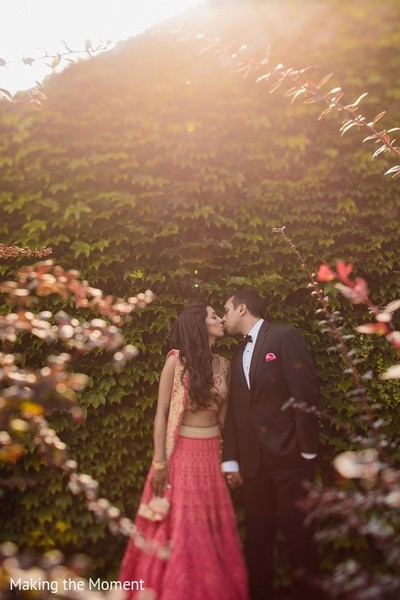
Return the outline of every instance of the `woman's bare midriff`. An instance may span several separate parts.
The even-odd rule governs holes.
[[[185,409],[182,420],[182,425],[197,427],[210,427],[218,424],[217,412],[212,411],[202,410],[198,410],[194,412],[186,410]]]

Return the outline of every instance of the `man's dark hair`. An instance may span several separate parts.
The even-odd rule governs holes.
[[[241,288],[234,293],[232,297],[232,304],[235,309],[241,304],[245,304],[247,308],[251,315],[255,317],[264,318],[266,309],[264,300],[260,296],[255,289],[251,288]]]

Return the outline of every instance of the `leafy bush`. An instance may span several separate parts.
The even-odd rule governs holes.
[[[334,263],[341,257],[360,266],[359,275],[366,277],[377,305],[395,300],[399,279],[398,261],[400,201],[396,182],[382,177],[386,156],[375,163],[354,133],[340,139],[338,121],[332,116],[318,123],[319,107],[291,103],[233,72],[228,58],[210,52],[200,53],[204,42],[194,36],[180,40],[168,31],[152,30],[89,62],[78,64],[45,83],[47,103],[39,114],[24,106],[0,107],[0,233],[5,244],[51,245],[59,265],[74,266],[106,292],[129,297],[132,288],[152,288],[159,298],[125,333],[128,341],[142,350],[141,360],[115,375],[104,356],[83,358],[81,370],[89,376],[89,385],[81,399],[87,418],[85,427],[74,425],[61,413],[50,422],[83,469],[99,480],[103,494],[126,513],[133,516],[151,456],[151,432],[158,377],[163,361],[170,322],[184,304],[199,296],[206,297],[218,311],[232,288],[251,284],[267,297],[268,318],[301,327],[314,353],[323,384],[325,408],[347,417],[350,428],[354,410],[344,394],[351,385],[336,354],[327,351],[327,342],[314,317],[315,308],[302,272],[286,247],[270,231],[285,223],[305,259],[315,268],[323,261]],[[273,60],[297,67],[317,63],[322,75],[333,70],[332,85],[341,84],[351,98],[370,91],[363,105],[374,115],[386,108],[392,125],[400,121],[397,99],[397,4],[394,0],[369,7],[364,2],[284,3],[243,7],[201,7],[174,21],[171,27],[248,43],[250,52],[260,57],[270,42]],[[3,492],[0,516],[4,538],[43,550],[57,545],[67,553],[78,550],[97,556],[97,573],[115,573],[125,544],[101,529],[83,505],[62,494],[62,475],[43,469],[33,454],[18,464],[19,476],[36,475],[37,487]],[[397,382],[371,381],[370,395],[378,401],[394,432],[399,428]],[[394,362],[391,349],[365,336],[359,347],[366,367],[382,373]],[[348,447],[347,437],[332,424],[321,432],[326,448],[326,481],[336,477],[329,466],[331,456]],[[41,343],[25,348],[26,359],[40,365],[44,356]],[[358,311],[345,306],[342,311],[350,328],[358,323]],[[334,548],[323,558],[328,569],[338,560]],[[12,258],[0,267],[3,276],[16,268]],[[229,356],[230,341],[223,340],[219,350]],[[333,308],[341,305],[334,291]],[[51,310],[64,308],[60,301]]]

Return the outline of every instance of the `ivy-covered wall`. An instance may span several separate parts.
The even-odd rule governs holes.
[[[399,2],[395,0],[377,3],[329,1],[239,4],[230,7],[223,3],[202,7],[127,42],[100,57],[77,64],[46,82],[47,101],[41,113],[24,106],[0,106],[0,233],[2,243],[36,246],[51,245],[58,264],[79,269],[92,284],[121,297],[150,287],[158,296],[156,302],[133,318],[125,337],[143,351],[140,359],[114,374],[106,357],[85,358],[78,369],[91,375],[90,384],[81,399],[88,416],[85,425],[75,426],[63,415],[53,415],[52,422],[84,471],[99,479],[102,494],[132,517],[151,457],[151,436],[158,377],[164,358],[169,323],[185,303],[203,296],[220,312],[226,297],[236,286],[253,285],[267,298],[269,319],[301,327],[314,353],[323,384],[325,410],[350,417],[357,410],[344,395],[351,384],[342,373],[338,355],[327,351],[332,341],[320,332],[303,271],[272,228],[283,224],[312,268],[340,258],[355,264],[356,272],[368,280],[376,304],[398,298],[400,185],[382,174],[395,163],[387,157],[370,160],[375,147],[361,144],[362,135],[353,131],[340,138],[340,114],[316,121],[323,107],[290,102],[279,89],[273,95],[251,75],[246,79],[234,71],[230,59],[205,48],[209,42],[195,33],[248,44],[247,54],[260,57],[271,44],[271,62],[299,68],[317,64],[315,79],[333,70],[332,87],[342,85],[349,103],[365,91],[370,92],[361,108],[369,117],[387,109],[381,127],[400,125]],[[69,553],[77,551],[90,553],[100,574],[115,572],[126,542],[109,534],[76,498],[65,492],[63,475],[40,465],[39,459],[32,455],[20,462],[19,473],[35,474],[37,486],[4,493],[0,507],[1,537],[38,550],[56,546]],[[365,368],[379,373],[394,362],[393,351],[379,340],[361,337],[358,343]],[[395,432],[398,427],[399,385],[374,379],[370,388]],[[324,422],[323,437],[329,455],[348,446],[345,436]],[[342,305],[349,327],[366,319],[362,308]],[[45,350],[40,342],[28,343],[27,360],[38,365]],[[0,266],[1,278],[9,277],[22,260],[11,259]],[[232,340],[224,340],[220,350],[228,355]]]

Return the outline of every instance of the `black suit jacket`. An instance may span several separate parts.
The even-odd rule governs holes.
[[[231,366],[232,376],[230,397],[224,431],[223,460],[238,460],[241,474],[246,478],[251,478],[257,475],[263,458],[273,466],[285,468],[294,467],[306,459],[300,457],[302,452],[319,453],[318,420],[316,415],[291,407],[281,410],[290,398],[309,407],[317,404],[319,393],[319,383],[316,372],[314,362],[302,336],[297,330],[284,325],[275,325],[264,321],[257,337],[250,367],[250,390],[248,389],[242,367],[243,346],[238,346],[234,352]]]

